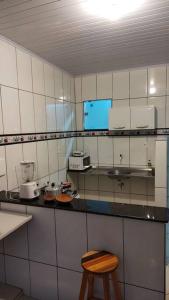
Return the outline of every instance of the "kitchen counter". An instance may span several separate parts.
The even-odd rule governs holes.
[[[0,211],[0,240],[4,239],[6,237],[16,230],[21,227],[32,219],[32,216],[30,215],[21,214],[14,212],[12,212]]]
[[[74,199],[69,205],[61,205],[57,202],[51,203],[45,203],[42,196],[34,200],[29,200],[19,199],[18,193],[0,192],[1,211],[12,211],[32,215],[32,221],[4,239],[3,247],[0,246],[0,269],[6,276],[7,283],[22,288],[27,296],[31,296],[36,299],[40,300],[45,299],[52,300],[56,299],[65,300],[78,300],[82,275],[81,258],[84,253],[93,249],[107,250],[118,255],[120,262],[118,273],[123,299],[128,300],[166,300],[166,295],[169,291],[168,272],[169,253],[167,243],[169,212],[167,208],[152,207],[124,204],[112,203],[104,201],[99,201],[79,199]],[[102,297],[102,287],[96,279],[95,291],[97,299]],[[111,299],[114,299],[113,292],[111,289]]]
[[[0,202],[13,203],[13,204],[26,205],[37,207],[51,208],[79,212],[93,214],[104,215],[118,217],[128,218],[154,222],[169,223],[169,209],[167,208],[148,206],[128,204],[123,204],[111,202],[79,199],[73,199],[72,203],[66,204],[61,204],[56,201],[54,202],[45,202],[42,195],[34,200],[30,200],[20,199],[18,193],[2,191],[0,194]]]

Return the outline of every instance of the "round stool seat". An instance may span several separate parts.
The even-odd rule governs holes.
[[[109,273],[115,271],[116,269],[119,265],[119,260],[117,256],[110,253],[106,251],[92,251],[88,252],[82,257],[81,264],[84,270],[90,272],[94,273],[99,274]]]

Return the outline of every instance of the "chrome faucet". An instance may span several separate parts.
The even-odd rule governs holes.
[[[120,154],[120,165],[122,162],[123,156],[124,155]]]
[[[121,180],[117,180],[120,182],[118,184],[122,192],[124,186],[124,182],[121,181]]]
[[[152,165],[151,160],[148,160],[148,167],[151,168],[152,168]]]

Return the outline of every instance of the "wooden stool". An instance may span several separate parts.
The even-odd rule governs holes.
[[[84,270],[80,292],[79,300],[84,300],[85,298],[85,294],[87,286],[88,284],[88,291],[87,300],[98,299],[94,297],[94,276],[98,276],[102,277],[103,282],[104,296],[104,300],[110,300],[109,281],[109,275],[111,275],[111,277],[114,289],[115,295],[115,300],[122,300],[121,295],[119,284],[117,279],[116,270],[117,269],[119,265],[119,261],[118,257],[108,252],[104,251],[92,251],[88,252],[82,257],[81,264]]]

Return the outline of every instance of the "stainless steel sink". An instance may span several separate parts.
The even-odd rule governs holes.
[[[147,178],[151,178],[155,176],[155,168],[152,167],[142,168],[124,167],[111,167],[102,166],[98,167],[92,167],[88,170],[84,172],[85,171],[79,172],[79,173],[84,176],[94,175],[97,176],[108,176],[111,178],[116,178],[123,177],[127,178],[134,177]],[[69,172],[71,172],[70,170]]]
[[[124,168],[114,168],[106,173],[110,176],[121,176],[130,175],[131,173],[132,172],[128,169]]]
[[[153,177],[155,174],[155,169],[153,168],[137,168],[121,167],[117,168],[115,167],[108,171],[107,172],[107,176],[114,177],[144,177],[148,178],[149,177]]]

